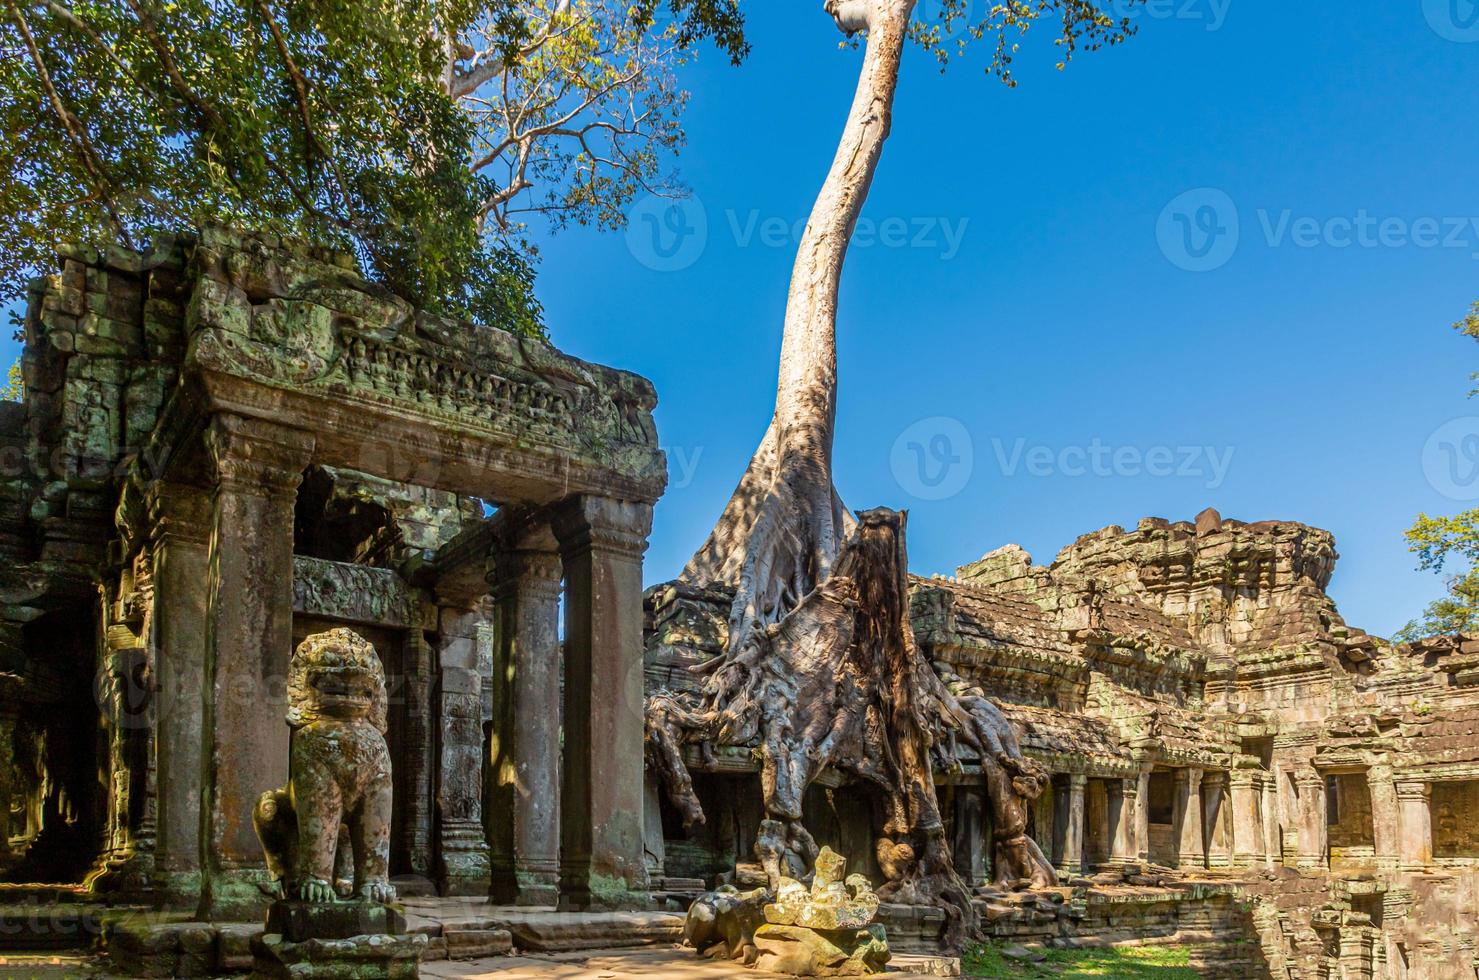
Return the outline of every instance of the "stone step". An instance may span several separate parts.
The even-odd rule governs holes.
[[[513,938],[511,933],[504,929],[479,929],[448,926],[442,930],[447,959],[455,960],[476,959],[510,954],[513,949]]]
[[[593,912],[583,913],[515,912],[490,915],[489,927],[509,931],[516,948],[535,952],[564,952],[593,949],[634,947],[675,943],[681,941],[684,918],[676,914],[652,912]]]
[[[17,903],[0,905],[0,951],[25,951],[29,952],[91,949],[104,927],[104,921],[109,912],[105,907],[88,904]]]

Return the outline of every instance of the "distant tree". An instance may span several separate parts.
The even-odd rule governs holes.
[[[736,58],[744,51],[736,0],[668,0],[669,25],[657,28],[655,0],[644,0],[619,13],[601,0],[564,0],[550,9],[540,0],[171,0],[6,0],[0,29],[0,119],[7,135],[0,156],[0,300],[18,297],[27,278],[46,268],[62,239],[138,245],[154,229],[181,229],[212,220],[308,237],[355,250],[367,272],[419,305],[531,332],[540,330],[530,257],[516,240],[482,233],[484,220],[511,197],[492,177],[497,123],[478,116],[474,99],[501,74],[539,107],[553,91],[609,123],[614,96],[667,91],[657,74],[603,81],[602,57],[618,67],[711,37]],[[511,120],[512,145],[530,161],[504,173],[550,180],[581,174],[579,201],[611,190],[592,174],[611,160],[631,159],[644,177],[652,168],[638,149],[611,151],[593,128],[587,138],[595,164],[583,167],[579,150],[563,170],[553,145],[576,120],[535,112]],[[672,115],[664,110],[617,126],[662,141]],[[637,38],[657,33],[668,39],[660,50]]]
[[[1448,517],[1432,517],[1420,512],[1415,523],[1405,534],[1410,550],[1419,556],[1419,570],[1441,573],[1453,566],[1466,566],[1466,571],[1446,576],[1446,594],[1427,606],[1420,617],[1408,623],[1393,639],[1406,642],[1430,636],[1464,633],[1479,634],[1479,507]],[[1479,302],[1476,302],[1465,317],[1453,325],[1454,329],[1479,341]],[[1479,381],[1478,373],[1470,376]]]
[[[473,169],[491,179],[494,190],[480,203],[479,222],[496,236],[517,237],[528,215],[540,215],[556,228],[572,223],[608,228],[623,227],[630,201],[638,192],[679,193],[676,183],[662,165],[684,142],[681,116],[688,97],[677,85],[674,73],[699,37],[708,37],[737,64],[748,51],[737,0],[676,0],[660,9],[654,2],[634,5],[626,0],[517,0],[510,9],[488,10],[465,39],[455,43],[446,85],[475,123]]]
[[[0,394],[0,400],[12,402],[24,402],[24,383],[20,360],[18,358],[9,369],[7,382],[3,390]]]

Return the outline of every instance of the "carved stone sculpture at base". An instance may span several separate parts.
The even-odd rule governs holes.
[[[355,633],[341,628],[308,637],[296,650],[289,667],[287,721],[292,730],[289,786],[263,793],[253,817],[279,897],[269,911],[265,934],[252,941],[255,980],[414,980],[428,942],[424,935],[405,936],[405,919],[398,908],[387,904],[396,898],[388,877],[392,782],[389,752],[384,738],[387,700],[383,669],[373,645]],[[336,859],[341,858],[345,839],[353,854],[352,901],[339,901],[335,889]]]
[[[890,957],[883,927],[878,925],[856,930],[822,930],[768,923],[756,931],[754,939],[758,954],[755,965],[762,971],[808,977],[861,976],[882,973]]]
[[[322,902],[335,900],[335,865],[343,827],[347,827],[354,858],[352,892],[357,899],[378,902],[393,901],[396,896],[388,875],[392,790],[390,758],[385,739],[387,705],[383,668],[373,645],[352,631],[341,628],[307,637],[295,651],[289,668],[287,721],[292,731],[290,785],[262,794],[253,817],[279,896]]]
[[[705,956],[737,959],[766,971],[801,976],[861,976],[882,972],[890,957],[884,927],[872,924],[880,903],[865,877],[856,873],[843,881],[846,859],[824,846],[818,854],[810,887],[790,877],[780,875],[774,895],[766,888],[742,893],[728,886],[699,898],[690,908],[685,925],[685,941]],[[755,849],[762,858],[775,851],[774,842],[761,841]]]

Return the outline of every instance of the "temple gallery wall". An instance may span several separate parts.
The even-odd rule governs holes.
[[[32,290],[25,322],[27,403],[0,405],[0,612],[0,865],[8,902],[41,885],[72,885],[85,902],[173,911],[202,922],[258,921],[266,905],[262,851],[250,819],[255,799],[288,779],[287,676],[291,652],[308,637],[346,626],[372,644],[384,673],[393,779],[389,870],[402,896],[486,898],[496,907],[677,910],[721,882],[753,883],[764,813],[754,744],[687,745],[685,763],[707,820],[688,824],[648,757],[647,698],[701,685],[700,666],[725,648],[729,595],[673,583],[643,587],[642,556],[667,473],[651,415],[657,395],[645,379],[563,355],[542,342],[429,315],[361,279],[342,257],[273,239],[209,229],[141,252],[69,250]],[[1210,975],[1433,978],[1475,975],[1479,909],[1479,638],[1445,637],[1396,646],[1345,624],[1325,591],[1338,556],[1330,533],[1292,522],[1241,523],[1208,510],[1191,521],[1151,519],[1082,536],[1044,566],[1010,545],[943,577],[910,579],[909,618],[919,648],[950,689],[987,698],[1005,715],[1045,782],[1027,810],[1027,832],[1059,874],[1051,895],[1003,887],[982,760],[960,749],[934,775],[953,861],[980,911],[982,936],[1035,941],[1181,938],[1199,949]],[[888,877],[873,844],[886,817],[867,784],[825,772],[805,794],[805,826],[873,882]],[[938,910],[885,902],[878,911],[894,949],[932,949],[946,927]]]

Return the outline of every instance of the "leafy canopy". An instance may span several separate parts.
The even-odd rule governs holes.
[[[1015,88],[1014,62],[1029,31],[1044,17],[1056,27],[1051,43],[1060,50],[1056,68],[1064,69],[1078,51],[1093,51],[1125,41],[1137,31],[1125,12],[1146,0],[1011,0],[983,3],[976,0],[934,0],[928,16],[916,16],[910,23],[910,38],[934,55],[943,71],[951,60],[966,55],[968,49],[983,41],[990,45],[990,60],[984,70]],[[1111,6],[1121,11],[1120,17],[1111,12]]]
[[[488,136],[458,102],[457,77],[473,54],[463,36],[477,24],[501,56],[500,65],[517,65],[537,21],[521,0],[6,0],[0,29],[0,117],[8,137],[0,150],[0,300],[19,296],[27,278],[46,269],[57,244],[66,240],[139,246],[154,230],[182,230],[213,221],[293,235],[354,250],[368,273],[420,306],[528,332],[540,330],[529,256],[518,244],[481,232],[481,221],[500,188],[474,157]],[[675,18],[665,30],[683,46],[709,37],[735,61],[747,51],[737,0],[640,0],[620,15],[629,24],[650,25],[661,12]]]

